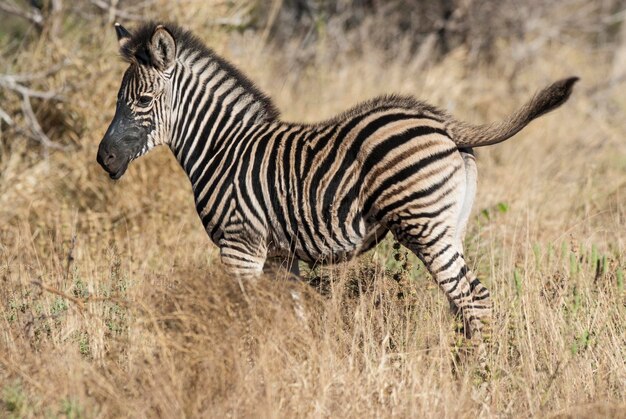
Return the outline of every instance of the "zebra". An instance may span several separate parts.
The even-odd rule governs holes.
[[[487,334],[492,308],[490,294],[466,264],[462,243],[476,192],[477,172],[473,148],[495,144],[510,138],[534,119],[560,106],[569,98],[577,77],[564,78],[543,89],[502,123],[475,125],[460,121],[440,109],[408,96],[386,95],[362,103],[326,121],[309,124],[282,121],[275,104],[244,75],[188,31],[176,25],[147,22],[132,32],[115,23],[121,58],[128,63],[117,98],[115,115],[98,148],[97,161],[113,180],[121,178],[130,163],[158,145],[168,145],[190,180],[197,210],[207,234],[220,250],[220,257],[225,269],[239,279],[256,277],[276,258],[287,261],[288,270],[299,276],[298,260],[310,264],[343,262],[371,249],[389,233],[421,260],[463,320],[467,337]]]

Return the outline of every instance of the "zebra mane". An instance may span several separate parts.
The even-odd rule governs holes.
[[[264,93],[247,77],[228,61],[217,54],[192,33],[175,24],[150,21],[143,23],[132,31],[130,39],[120,47],[120,53],[123,60],[130,63],[136,63],[144,65],[152,65],[149,50],[150,40],[157,26],[161,25],[175,38],[178,56],[183,51],[191,51],[198,52],[196,59],[209,57],[236,80],[238,84],[255,97],[258,102],[263,106],[268,119],[278,118],[279,112],[270,97]]]
[[[319,123],[324,125],[340,123],[355,117],[366,113],[374,109],[395,108],[408,110],[412,112],[416,112],[431,119],[441,122],[447,121],[452,118],[444,110],[410,96],[398,94],[386,94],[361,102],[329,119]]]

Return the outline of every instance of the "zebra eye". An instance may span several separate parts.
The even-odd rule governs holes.
[[[153,99],[151,96],[143,95],[139,97],[137,101],[137,104],[142,107],[146,107],[150,105],[151,104]]]

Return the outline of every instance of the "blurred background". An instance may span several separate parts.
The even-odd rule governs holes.
[[[573,412],[623,412],[626,377],[624,286],[626,221],[626,1],[622,0],[76,0],[0,0],[0,398],[0,416],[191,416],[207,414],[238,416],[384,416],[543,415]],[[285,120],[311,122],[327,118],[361,101],[386,92],[413,95],[472,123],[499,121],[549,82],[572,75],[582,77],[569,101],[504,144],[477,150],[479,186],[466,244],[469,261],[494,294],[498,316],[494,334],[493,377],[478,379],[458,365],[448,343],[456,336],[444,297],[434,288],[416,260],[393,250],[391,240],[347,266],[309,271],[301,290],[312,303],[308,325],[302,328],[284,296],[291,283],[269,279],[250,286],[246,301],[222,274],[216,252],[196,215],[189,182],[168,149],[161,148],[133,163],[122,180],[113,183],[95,161],[98,144],[114,114],[116,95],[126,65],[119,57],[113,23],[118,21],[128,28],[149,19],[171,21],[189,29],[246,74],[274,99]],[[334,290],[329,296],[319,288],[325,284]]]

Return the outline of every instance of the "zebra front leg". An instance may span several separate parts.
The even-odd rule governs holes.
[[[258,252],[255,256],[250,250],[243,246],[236,244],[228,245],[224,244],[220,249],[221,259],[227,271],[236,277],[243,294],[247,297],[244,285],[245,280],[258,278],[264,271],[264,269],[271,269],[277,266],[273,261],[266,259],[266,252]],[[290,289],[290,295],[294,304],[294,311],[299,320],[305,321],[306,317],[301,294],[297,289]],[[299,277],[298,260],[292,257],[289,261],[289,270],[291,274]],[[281,264],[278,264],[279,269]]]
[[[254,254],[248,250],[239,246],[231,245],[223,245],[220,250],[221,261],[228,273],[235,275],[239,279],[251,279],[258,278],[263,272],[263,268],[265,264],[266,260],[265,254]]]
[[[265,257],[253,255],[245,251],[241,247],[232,245],[228,246],[224,245],[220,248],[220,254],[222,263],[226,271],[235,277],[245,299],[247,300],[248,296],[245,289],[244,283],[257,278],[263,273],[263,267],[265,263]]]

